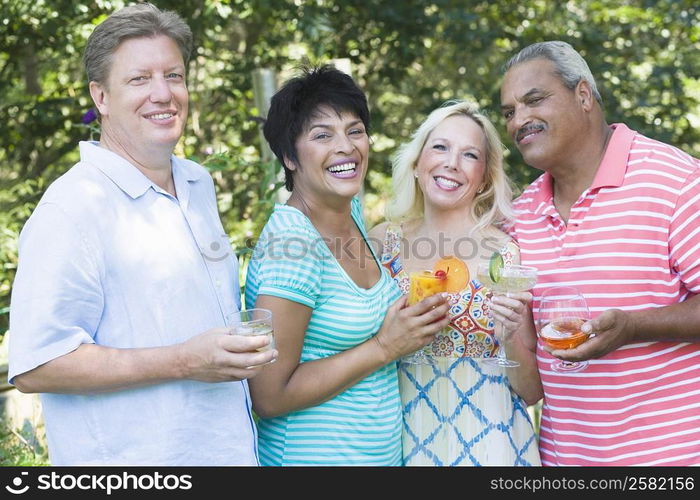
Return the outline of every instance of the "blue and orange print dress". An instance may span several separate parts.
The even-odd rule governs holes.
[[[462,291],[450,294],[450,325],[424,349],[432,360],[432,364],[412,364],[399,362],[399,383],[403,414],[402,445],[405,465],[434,465],[438,466],[477,465],[523,466],[540,465],[537,440],[524,401],[511,390],[504,368],[482,364],[481,359],[495,356],[499,346],[494,336],[494,323],[484,287],[477,279],[471,279]],[[402,232],[399,225],[389,225],[384,240],[381,262],[406,295],[409,288],[409,277],[400,260]],[[514,242],[509,242],[501,251],[507,266],[517,257],[518,249]]]

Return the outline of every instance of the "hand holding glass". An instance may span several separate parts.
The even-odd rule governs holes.
[[[483,262],[478,265],[477,275],[480,282],[486,287],[496,294],[506,294],[527,291],[535,286],[537,278],[537,269],[533,267],[518,265],[512,265],[507,267],[499,268],[497,273],[494,272],[493,264],[487,262]],[[505,352],[505,342],[507,339],[507,333],[500,322],[496,322],[494,326],[495,330],[495,335],[500,344],[498,351],[497,356],[493,358],[485,358],[484,363],[505,367],[516,367],[521,364],[507,358]]]
[[[234,328],[232,333],[236,335],[247,336],[255,336],[264,335],[268,336],[270,341],[267,345],[256,350],[261,352],[275,348],[272,320],[272,313],[269,309],[256,308],[248,310],[236,312],[228,325]]]
[[[584,296],[574,287],[552,287],[543,292],[539,305],[539,311],[537,323],[538,335],[544,343],[554,349],[571,349],[579,345],[588,339],[590,335],[581,331],[581,326],[590,319],[589,309]],[[550,366],[555,372],[574,372],[582,370],[588,365],[588,361],[578,362],[573,362],[561,360],[553,360]]]

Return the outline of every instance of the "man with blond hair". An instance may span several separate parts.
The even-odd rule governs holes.
[[[85,58],[91,96],[101,117],[100,142],[80,142],[80,161],[48,188],[20,235],[19,264],[11,299],[9,380],[22,392],[40,393],[52,465],[257,465],[257,439],[247,382],[275,357],[277,351],[256,352],[269,343],[265,338],[234,335],[227,326],[240,306],[236,261],[230,251],[211,256],[211,248],[229,249],[218,214],[212,179],[201,165],[171,155],[184,130],[189,105],[185,74],[193,37],[188,27],[179,16],[144,3],[118,10],[95,28],[88,41]]]

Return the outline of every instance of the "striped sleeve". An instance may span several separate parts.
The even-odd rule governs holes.
[[[321,276],[319,270],[324,269],[320,260],[323,254],[316,245],[325,243],[305,228],[293,226],[277,231],[272,238],[269,233],[262,247],[263,252],[259,259],[259,268],[257,273],[258,287],[257,295],[268,295],[283,298],[312,308],[316,305],[321,289]]]
[[[700,219],[697,215],[700,211],[700,181],[699,168],[695,168],[681,190],[671,221],[669,232],[669,248],[672,266],[688,290],[696,293],[700,293]]]

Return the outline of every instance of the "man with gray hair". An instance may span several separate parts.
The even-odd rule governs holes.
[[[533,314],[536,325],[540,317],[540,298],[545,290],[558,284],[576,288],[586,298],[592,318],[580,328],[587,341],[569,350],[545,347],[531,331],[521,336],[536,356],[544,392],[540,437],[542,465],[700,465],[700,326],[700,217],[700,162],[676,148],[639,134],[620,123],[607,125],[600,95],[586,61],[567,43],[555,40],[527,46],[507,63],[501,90],[501,107],[507,131],[527,164],[543,172],[515,202],[516,218],[511,231],[519,243],[522,263],[538,267],[538,282],[533,291]]]
[[[161,11],[151,4],[138,4],[119,10],[97,26],[89,38],[84,57],[90,93],[101,118],[100,142],[80,142],[80,161],[48,188],[20,235],[19,264],[11,298],[9,380],[22,392],[40,393],[52,465],[258,465],[256,436],[247,381],[277,356],[277,350],[257,351],[269,345],[267,338],[238,336],[227,326],[241,305],[236,263],[219,218],[212,179],[201,165],[171,155],[184,130],[188,111],[186,68],[192,45],[191,30],[176,13]]]

